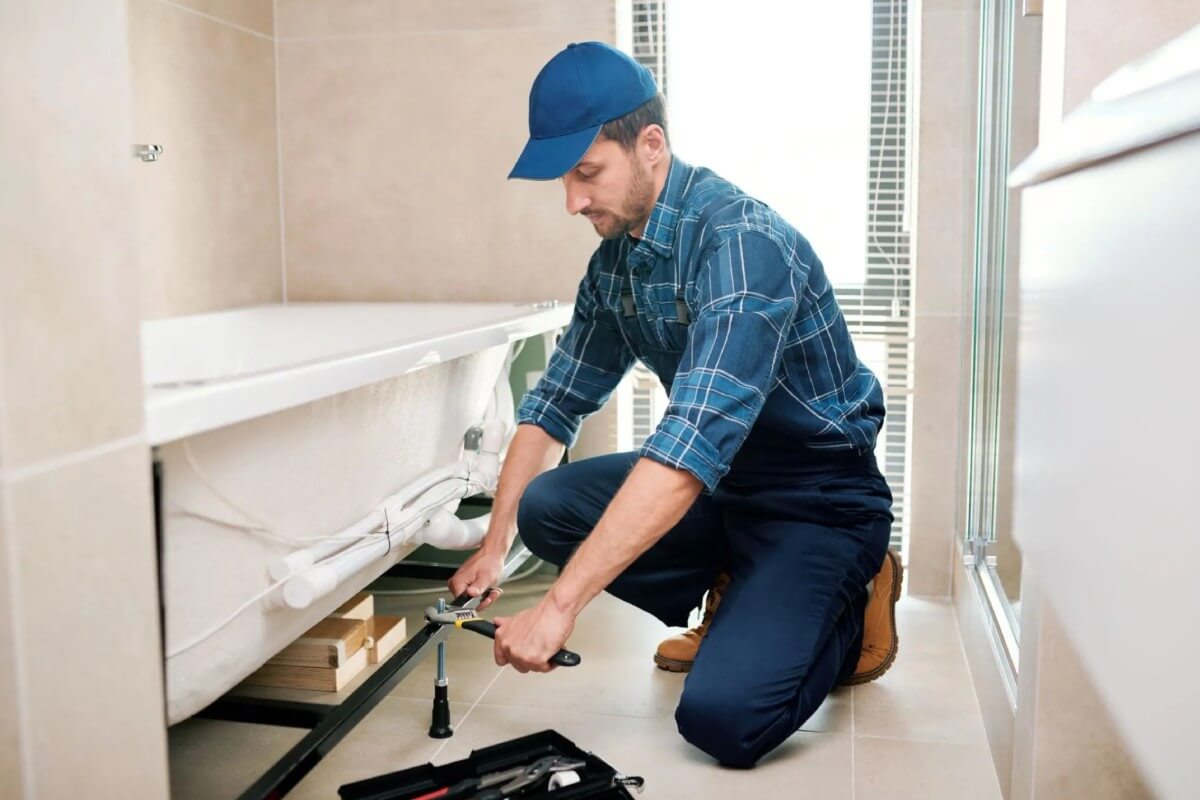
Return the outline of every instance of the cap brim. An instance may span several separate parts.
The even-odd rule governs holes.
[[[597,137],[602,125],[596,125],[576,132],[553,138],[530,138],[512,170],[508,175],[509,179],[550,180],[557,179],[569,171],[580,161]]]

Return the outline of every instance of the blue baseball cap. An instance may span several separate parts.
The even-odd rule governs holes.
[[[601,42],[570,43],[547,63],[534,80],[529,99],[529,140],[508,177],[535,180],[550,180],[562,176],[577,164],[595,140],[603,124],[627,114],[653,98],[658,90],[650,71],[618,49]]]

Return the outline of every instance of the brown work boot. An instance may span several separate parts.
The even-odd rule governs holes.
[[[658,668],[673,672],[689,672],[691,668],[699,648],[730,579],[728,573],[722,572],[707,594],[704,613],[701,623],[695,627],[670,637],[661,642],[654,656],[654,660]]]
[[[899,555],[890,548],[886,555],[881,569],[868,588],[869,593],[868,602],[865,612],[862,648],[854,674],[843,682],[844,685],[855,685],[870,682],[882,676],[894,662],[898,649],[898,637],[895,619],[895,607],[901,593],[903,569]]]

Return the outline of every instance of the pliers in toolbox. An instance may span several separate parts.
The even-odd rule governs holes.
[[[550,756],[538,760],[530,764],[492,773],[476,778],[468,778],[452,786],[443,788],[421,795],[412,800],[457,800],[464,797],[473,800],[501,800],[512,796],[523,789],[533,786],[548,778],[552,773],[582,768],[586,764],[582,760],[565,758],[561,756]]]

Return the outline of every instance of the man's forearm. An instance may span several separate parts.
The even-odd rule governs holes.
[[[550,602],[561,611],[575,615],[639,556],[651,547],[679,521],[694,502],[702,488],[701,482],[688,472],[674,469],[647,458],[640,458],[596,526],[569,562],[547,595]]]
[[[561,459],[565,447],[539,427],[529,424],[520,424],[506,454],[492,508],[492,515],[488,531],[481,546],[503,555],[508,553],[516,533],[516,517],[520,499],[529,483],[540,474],[554,467]]]

